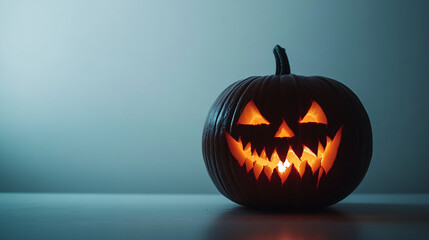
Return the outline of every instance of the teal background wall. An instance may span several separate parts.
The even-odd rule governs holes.
[[[427,175],[429,168],[428,149],[429,119],[429,34],[427,25],[429,21],[429,2],[425,1],[231,1],[227,0],[209,1],[175,0],[149,1],[41,1],[0,1],[0,191],[25,192],[100,192],[211,193],[216,191],[206,172],[201,153],[201,133],[208,109],[221,91],[231,83],[249,76],[273,74],[275,70],[272,48],[278,43],[287,49],[293,74],[322,75],[339,80],[355,91],[367,109],[372,122],[374,139],[373,160],[366,177],[357,191],[364,193],[428,192]]]

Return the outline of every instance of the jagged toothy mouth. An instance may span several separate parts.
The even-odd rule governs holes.
[[[327,136],[326,139],[326,145],[324,148],[319,140],[317,152],[316,154],[303,144],[303,150],[301,156],[296,155],[291,146],[290,145],[286,157],[281,160],[275,148],[270,157],[266,155],[265,147],[259,155],[256,150],[251,151],[252,147],[250,142],[244,147],[241,138],[235,140],[228,132],[224,131],[229,148],[232,155],[236,159],[240,166],[246,165],[247,172],[253,169],[256,180],[258,180],[262,170],[270,181],[274,170],[276,169],[281,179],[283,185],[291,171],[292,167],[294,167],[301,177],[304,175],[307,165],[309,165],[314,175],[319,169],[318,182],[325,171],[326,175],[330,170],[336,158],[339,145],[341,141],[343,127],[340,127],[333,139]]]

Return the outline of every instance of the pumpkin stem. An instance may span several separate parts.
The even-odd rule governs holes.
[[[275,56],[276,62],[276,71],[275,75],[291,74],[290,73],[290,67],[288,59],[286,54],[285,49],[278,45],[276,45],[273,51]]]

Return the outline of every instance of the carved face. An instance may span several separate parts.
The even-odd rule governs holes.
[[[258,207],[317,208],[331,205],[346,197],[359,185],[368,169],[372,153],[372,133],[368,114],[357,96],[341,82],[321,76],[299,76],[291,73],[288,59],[283,48],[277,46],[273,49],[276,60],[276,75],[253,76],[236,82],[227,87],[218,97],[210,109],[204,126],[202,138],[202,151],[205,164],[209,174],[217,188],[224,196],[241,205]]]
[[[262,173],[270,180],[274,171],[277,171],[281,179],[282,184],[286,181],[293,167],[299,174],[301,178],[307,169],[311,169],[313,175],[317,173],[317,185],[324,174],[328,174],[336,160],[337,152],[341,142],[343,126],[340,127],[333,136],[322,135],[319,133],[328,132],[323,130],[328,128],[328,120],[322,108],[316,101],[312,101],[311,105],[307,112],[304,116],[300,116],[298,122],[293,124],[299,132],[294,132],[285,120],[281,118],[281,124],[271,124],[261,113],[255,104],[253,100],[250,100],[245,107],[236,123],[237,127],[242,127],[243,136],[239,136],[237,140],[226,131],[225,134],[230,152],[241,167],[245,167],[247,172],[252,171],[257,181]],[[299,135],[306,126],[311,126],[314,131],[304,137]],[[271,138],[264,133],[264,130],[269,133],[274,133]],[[250,139],[257,139],[254,144]],[[320,131],[314,130],[315,128],[323,129]],[[265,139],[265,144],[259,140]]]

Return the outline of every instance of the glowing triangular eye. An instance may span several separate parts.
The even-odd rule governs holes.
[[[325,114],[320,106],[317,102],[313,101],[311,106],[307,113],[302,120],[299,121],[299,123],[312,123],[327,124],[327,119]]]
[[[261,114],[254,103],[252,99],[245,107],[237,123],[237,124],[248,125],[268,125],[270,124]]]

